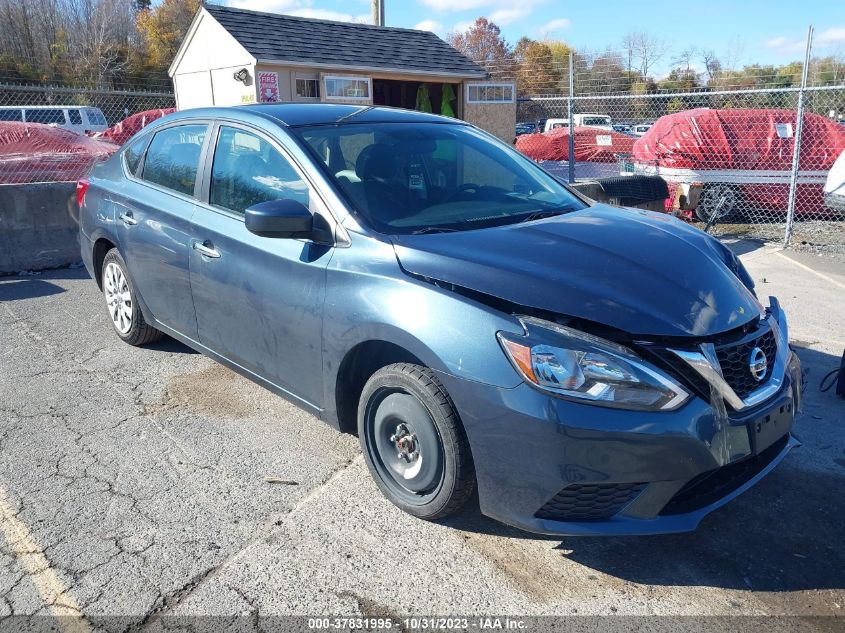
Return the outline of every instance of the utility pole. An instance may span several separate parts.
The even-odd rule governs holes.
[[[802,71],[800,89],[798,95],[797,113],[792,162],[790,178],[788,204],[784,240],[784,247],[789,245],[793,229],[795,208],[797,192],[797,184],[801,153],[801,145],[805,105],[804,101],[808,78],[808,74],[811,56],[814,26],[810,25],[808,29],[805,56]]]
[[[374,25],[379,26],[385,26],[384,5],[384,0],[372,0],[371,6],[372,8],[372,21]]]

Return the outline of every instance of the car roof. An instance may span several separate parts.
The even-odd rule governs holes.
[[[463,124],[463,121],[447,117],[409,110],[389,107],[323,103],[273,103],[271,104],[254,104],[234,107],[235,110],[242,110],[271,117],[290,127],[312,125],[354,123],[407,123],[442,123]]]

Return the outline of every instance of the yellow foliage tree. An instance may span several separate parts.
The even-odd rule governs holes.
[[[162,73],[166,72],[201,5],[201,0],[164,0],[155,6],[139,11],[136,18],[136,26],[139,38],[140,50],[139,60],[144,70]]]

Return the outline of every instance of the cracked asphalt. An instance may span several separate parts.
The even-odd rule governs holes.
[[[338,433],[296,407],[170,339],[139,349],[122,344],[112,332],[99,291],[81,268],[0,279],[0,615],[81,614],[83,626],[139,630],[161,630],[167,617],[181,615],[360,615],[380,617],[429,614],[838,615],[845,613],[845,401],[817,389],[822,374],[836,366],[845,344],[845,260],[767,250],[751,243],[735,243],[762,295],[778,294],[791,318],[791,333],[809,375],[804,412],[794,427],[804,445],[755,488],[707,518],[695,533],[665,537],[544,539],[491,522],[472,509],[444,524],[425,523],[404,514],[385,501],[369,478],[355,438]]]

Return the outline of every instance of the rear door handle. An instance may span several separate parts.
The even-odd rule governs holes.
[[[119,215],[119,218],[125,225],[130,226],[137,224],[137,220],[135,220],[131,211],[127,211]]]
[[[220,252],[213,248],[213,244],[208,240],[201,242],[198,240],[192,240],[192,248],[197,251],[203,256],[211,258],[218,258],[221,256]]]

